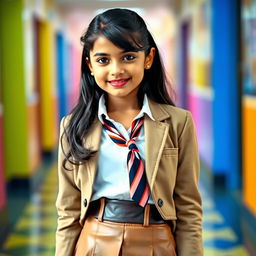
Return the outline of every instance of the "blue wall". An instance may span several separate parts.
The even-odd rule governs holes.
[[[68,108],[68,103],[67,86],[68,86],[67,82],[68,72],[70,72],[71,71],[67,68],[68,52],[68,48],[64,36],[60,33],[57,34],[56,42],[57,56],[56,55],[57,61],[57,82],[58,86],[59,104],[59,119],[60,119],[67,114]]]
[[[239,68],[238,64],[239,58],[239,24],[240,20],[239,9],[239,0],[212,0],[212,49],[213,53],[212,74],[212,84],[214,89],[213,112],[213,133],[214,141],[213,164],[213,173],[217,175],[225,175],[227,183],[229,188],[239,188],[241,184],[240,174],[241,170],[241,156],[240,133],[240,117],[241,109],[239,95]]]

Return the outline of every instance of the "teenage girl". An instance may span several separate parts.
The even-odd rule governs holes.
[[[56,204],[59,216],[56,237],[56,256],[88,255],[105,256],[175,256],[202,256],[202,218],[201,201],[198,189],[199,165],[197,143],[191,113],[176,107],[166,91],[167,82],[157,47],[142,18],[135,12],[125,9],[111,9],[95,17],[91,22],[86,32],[81,38],[83,44],[81,88],[80,96],[77,104],[70,114],[62,120],[58,164],[59,190]]]

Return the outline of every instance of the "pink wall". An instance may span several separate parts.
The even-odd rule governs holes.
[[[71,83],[69,91],[69,110],[73,108],[77,101],[79,95],[80,89],[80,72],[81,66],[80,68],[81,58],[81,53],[76,47],[72,45],[70,48],[71,52],[70,54],[71,60],[71,75],[70,79]]]
[[[189,93],[189,109],[192,113],[193,117],[196,127],[199,147],[199,152],[202,160],[210,167],[212,166],[213,146],[212,123],[212,101],[213,100],[204,98],[199,95],[191,93],[190,95]]]
[[[2,120],[2,116],[0,116],[0,210],[4,207],[6,200],[5,182],[4,176],[3,163],[3,137]]]

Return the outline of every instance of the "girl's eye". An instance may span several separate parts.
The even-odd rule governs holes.
[[[125,55],[123,59],[126,61],[131,61],[135,59],[136,57],[132,55],[126,55],[126,57]]]
[[[97,59],[96,61],[101,64],[107,64],[108,63],[108,59],[104,57]]]

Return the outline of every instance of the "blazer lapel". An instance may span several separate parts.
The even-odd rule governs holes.
[[[169,117],[168,113],[160,107],[160,105],[149,100],[149,105],[153,116],[155,121],[146,115],[144,119],[145,141],[145,167],[148,180],[151,191],[152,190],[155,179],[158,169],[159,163],[165,143],[169,130],[169,123],[159,122]]]

